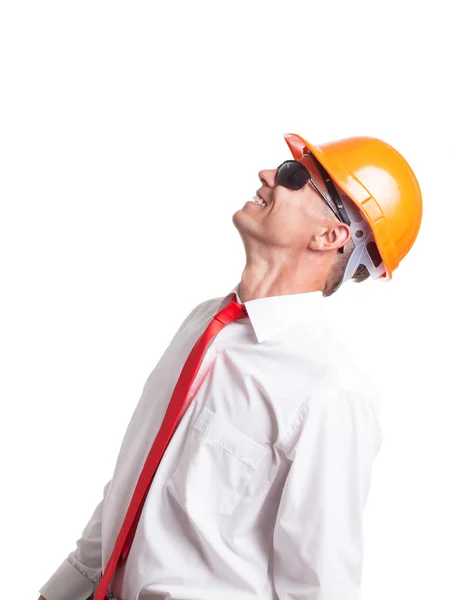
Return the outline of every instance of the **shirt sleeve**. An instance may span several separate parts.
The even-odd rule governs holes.
[[[278,510],[273,539],[274,555],[274,583],[278,600],[360,600],[363,559],[363,533],[362,514],[368,495],[373,463],[382,443],[383,436],[379,418],[378,397],[370,397],[356,391],[343,390],[321,400],[313,401],[303,407],[286,438],[283,448],[288,458],[292,461],[284,486]]]
[[[103,508],[112,479],[104,486],[103,498],[95,509],[91,518],[83,530],[82,535],[76,543],[76,549],[69,554],[46,583],[39,590],[40,594],[48,600],[86,600],[93,590],[95,584],[98,584],[100,578],[102,565],[102,533],[101,528]],[[173,339],[187,326],[200,307],[204,306],[205,300],[193,308],[180,325]],[[143,393],[153,374],[152,370],[144,386]]]
[[[47,600],[86,600],[94,588],[94,584],[98,583],[102,566],[101,543],[101,526],[103,506],[110,488],[111,480],[104,487],[102,500],[96,507],[91,518],[85,527],[80,538],[76,541],[76,549],[70,553],[46,583],[40,588],[39,592]]]

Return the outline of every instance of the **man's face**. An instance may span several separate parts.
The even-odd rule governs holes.
[[[244,206],[233,215],[233,221],[246,244],[257,242],[269,249],[280,248],[287,252],[299,254],[306,247],[314,234],[326,225],[338,221],[310,182],[306,183],[300,190],[291,190],[277,184],[275,180],[276,169],[260,170],[258,175],[262,185],[256,192],[267,204],[265,208],[252,201],[246,202]],[[328,197],[327,188],[318,170],[310,156],[305,156],[298,161],[305,165],[319,189]]]

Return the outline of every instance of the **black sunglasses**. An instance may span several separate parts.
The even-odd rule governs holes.
[[[325,183],[330,197],[336,208],[335,210],[329,201],[313,180],[309,171],[301,162],[294,160],[286,160],[276,169],[276,183],[292,190],[297,190],[302,188],[306,183],[310,182],[316,190],[322,199],[335,215],[337,219],[350,226],[351,222],[342,203],[338,193],[333,183],[322,165],[310,154],[301,156],[311,156]],[[344,253],[344,246],[338,249],[340,253]]]

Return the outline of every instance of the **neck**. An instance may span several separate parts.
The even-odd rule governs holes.
[[[269,268],[252,267],[247,264],[242,273],[239,294],[242,303],[250,300],[274,296],[321,291],[325,288],[325,277],[321,276],[317,271],[303,268],[286,270],[281,269],[277,272]]]

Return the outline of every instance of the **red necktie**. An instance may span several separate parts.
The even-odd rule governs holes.
[[[228,305],[216,314],[204,332],[200,336],[189,355],[181,372],[168,406],[160,429],[151,448],[139,477],[122,525],[112,552],[94,596],[94,600],[104,600],[115,569],[121,557],[125,560],[131,546],[145,499],[154,475],[177,424],[188,394],[199,368],[206,350],[210,342],[224,326],[237,319],[247,317],[245,305],[237,303],[234,298]]]

